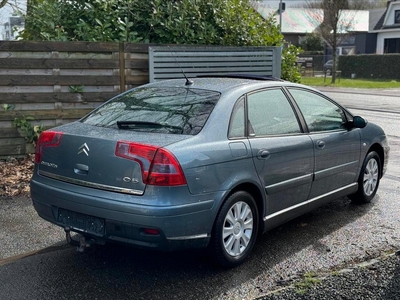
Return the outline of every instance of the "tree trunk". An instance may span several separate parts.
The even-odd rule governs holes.
[[[332,52],[333,50],[332,57],[333,62],[332,67],[332,77],[331,84],[335,84],[336,78],[336,70],[337,52],[336,34],[336,32],[334,29],[333,36],[333,40],[334,42],[332,44]]]

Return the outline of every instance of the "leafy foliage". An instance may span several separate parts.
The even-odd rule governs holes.
[[[134,9],[134,6],[130,7],[133,1],[111,0],[104,1],[100,0],[89,1],[77,0],[69,1],[47,0],[37,0],[31,2],[26,19],[26,24],[25,29],[20,36],[24,39],[30,40],[65,41],[127,41],[134,42],[138,41],[135,31],[131,29],[134,23],[129,21],[129,18],[132,14],[130,9]]]
[[[324,50],[324,44],[322,39],[321,38],[321,37],[314,33],[308,33],[310,34],[306,34],[305,38],[302,41],[300,45],[304,51],[320,51]]]
[[[45,130],[43,125],[34,125],[30,122],[34,120],[34,118],[29,116],[25,117],[26,116],[22,116],[14,119],[13,123],[20,131],[28,143],[35,145],[38,140],[39,137],[41,132]]]
[[[289,45],[283,49],[282,58],[281,77],[286,80],[293,82],[300,82],[301,80],[301,75],[299,67],[297,65],[297,60],[298,56],[302,51],[301,49],[293,45]]]
[[[27,17],[27,26],[22,35],[23,39],[33,40],[110,41],[164,43],[188,44],[231,45],[266,45],[273,46],[282,44],[282,37],[273,18],[265,20],[244,0],[187,0],[175,1],[153,0],[148,1],[136,0],[95,0],[91,1],[79,0],[66,1],[52,0],[38,0],[31,3],[30,13]]]
[[[1,108],[2,107],[5,111],[11,110],[14,110],[15,109],[15,105],[13,104],[2,104]]]
[[[72,85],[68,87],[68,90],[72,93],[83,93],[84,91],[84,86],[82,85],[78,85],[72,86]]]
[[[88,41],[146,43],[219,45],[232,46],[281,46],[284,41],[275,20],[272,16],[264,20],[254,9],[248,0],[182,0],[176,1],[154,0],[94,0],[90,1],[80,0],[63,1],[59,0],[31,0],[26,21],[26,28],[20,36],[26,40],[67,41]],[[289,69],[292,63],[284,68]]]

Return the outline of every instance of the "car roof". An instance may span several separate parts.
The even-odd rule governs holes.
[[[181,79],[175,79],[159,81],[145,85],[147,87],[177,87],[192,88],[210,90],[216,91],[222,93],[233,90],[241,88],[245,86],[252,86],[256,89],[259,84],[259,88],[271,86],[300,86],[300,85],[285,81],[275,78],[266,78],[261,76],[259,77],[252,75],[246,75],[242,77],[237,75],[221,76],[213,76],[215,75],[207,77],[205,76],[200,77],[190,78],[191,84],[186,84],[187,82],[185,78]]]

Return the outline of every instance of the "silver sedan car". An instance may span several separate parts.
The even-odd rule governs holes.
[[[113,98],[80,120],[42,132],[37,145],[34,172],[31,182],[31,193],[35,209],[41,217],[65,229],[68,240],[83,249],[92,243],[120,242],[138,247],[165,250],[209,247],[218,263],[230,267],[241,264],[249,255],[255,243],[257,235],[339,197],[348,196],[356,203],[369,203],[375,195],[388,162],[389,148],[385,133],[380,127],[354,115],[336,102],[312,88],[272,78],[253,78],[249,76],[229,76],[162,81],[135,88]],[[79,241],[70,236],[70,232],[79,233]]]

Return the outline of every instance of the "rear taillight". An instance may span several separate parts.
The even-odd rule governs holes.
[[[35,158],[35,162],[37,163],[41,163],[42,159],[42,155],[44,148],[49,147],[58,147],[61,141],[61,139],[63,134],[62,132],[50,131],[45,131],[40,134],[40,136],[36,145]]]
[[[152,145],[134,143],[126,141],[118,141],[116,146],[115,155],[121,157],[136,161],[141,167],[143,181],[145,184],[161,186],[170,186],[185,185],[186,181],[181,166],[173,154],[166,149],[157,147]]]

